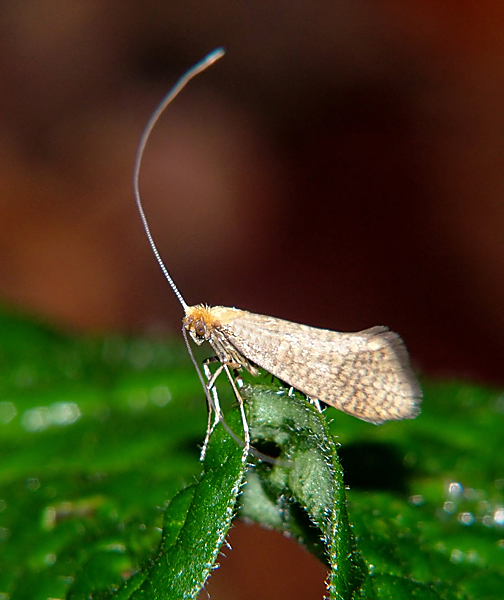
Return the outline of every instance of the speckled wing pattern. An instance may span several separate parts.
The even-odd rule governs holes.
[[[418,413],[422,392],[410,365],[406,349],[400,337],[386,328],[379,326],[356,333],[343,333],[316,328],[279,319],[230,308],[212,307],[212,314],[220,320],[217,328],[225,340],[251,361],[309,397],[322,401],[363,420],[378,424],[388,420],[396,420],[415,417]],[[218,314],[219,308],[226,312]]]

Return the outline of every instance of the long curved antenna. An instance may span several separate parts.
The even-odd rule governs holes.
[[[169,273],[162,259],[152,236],[142,204],[139,189],[139,175],[144,152],[147,142],[152,131],[159,118],[165,109],[187,84],[194,77],[206,69],[223,56],[225,52],[222,48],[218,48],[209,54],[185,73],[163,99],[148,121],[141,138],[136,155],[134,171],[134,192],[136,204],[140,215],[145,232],[152,250],[165,277],[185,311],[188,306]]]

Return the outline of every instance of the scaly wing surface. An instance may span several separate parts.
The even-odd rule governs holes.
[[[375,423],[414,417],[418,414],[422,392],[411,367],[406,349],[400,337],[384,327],[376,327],[355,333],[343,333],[311,327],[271,317],[233,309],[224,309],[226,313],[221,320],[219,329],[226,339],[242,354],[250,360],[288,384],[310,397],[324,402],[361,419]]]

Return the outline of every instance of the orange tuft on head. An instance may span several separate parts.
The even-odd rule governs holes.
[[[190,306],[186,308],[186,313],[182,323],[196,343],[200,344],[204,341],[209,339],[211,333],[219,323],[212,314],[212,309],[205,305],[199,304],[201,305]]]
[[[184,323],[188,322],[192,322],[198,320],[202,320],[207,322],[212,320],[210,307],[202,304],[198,304],[200,305],[188,306],[185,311]]]

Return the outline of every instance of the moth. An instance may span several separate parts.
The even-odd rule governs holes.
[[[212,307],[201,304],[191,306],[186,303],[164,264],[151,234],[141,201],[139,190],[139,175],[142,157],[151,131],[164,110],[192,78],[223,56],[224,51],[218,48],[185,73],[166,96],[152,115],[143,133],[137,152],[134,174],[134,188],[136,203],[152,250],[167,280],[185,311],[182,330],[192,359],[202,380],[209,406],[209,418],[206,436],[202,451],[204,456],[211,432],[218,422],[223,420],[215,384],[217,377],[224,371],[239,403],[242,417],[245,448],[250,448],[250,435],[236,373],[243,369],[258,376],[260,367],[305,395],[320,409],[320,401],[367,422],[379,424],[389,420],[412,419],[419,413],[422,391],[411,367],[407,351],[399,335],[380,325],[355,333],[345,333],[312,327],[269,316],[255,314],[244,310],[219,306]],[[198,345],[208,342],[215,353],[215,357],[203,363],[206,382],[202,377],[189,347],[188,336]],[[213,374],[209,367],[210,361],[220,363]],[[212,424],[212,409],[215,414]]]

